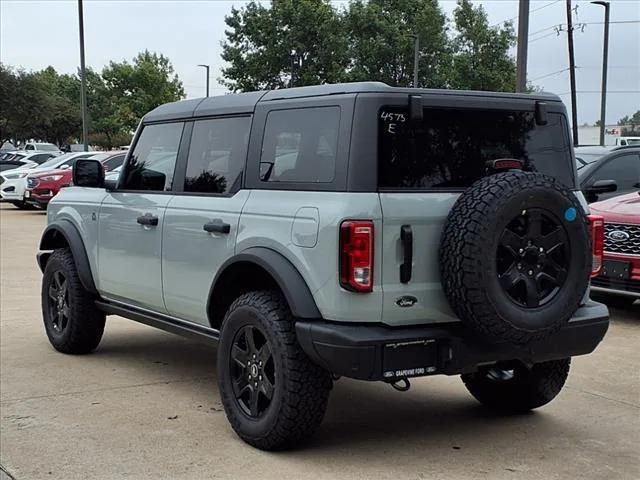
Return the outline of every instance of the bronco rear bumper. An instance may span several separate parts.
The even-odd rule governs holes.
[[[578,309],[573,317],[561,330],[544,340],[522,345],[485,343],[460,323],[436,324],[396,328],[381,325],[343,323],[307,320],[296,322],[297,338],[303,349],[312,360],[334,374],[357,379],[394,381],[400,378],[440,374],[452,375],[474,371],[480,365],[506,360],[520,360],[527,363],[535,363],[591,353],[604,337],[609,325],[608,309],[602,304],[591,301]]]

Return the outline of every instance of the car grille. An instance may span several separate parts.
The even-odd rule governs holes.
[[[615,279],[601,276],[591,279],[592,286],[594,286],[611,289],[631,292],[640,294],[640,281],[635,280]]]
[[[31,189],[36,187],[37,186],[39,182],[37,179],[33,178],[27,178],[27,188]]]
[[[605,237],[604,248],[605,252],[623,254],[640,255],[640,225],[623,224],[613,223],[605,223]]]

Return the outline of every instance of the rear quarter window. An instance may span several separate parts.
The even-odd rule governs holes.
[[[425,108],[423,122],[417,125],[409,122],[408,113],[405,108],[383,107],[379,113],[378,126],[378,184],[381,189],[464,189],[485,175],[487,162],[502,158],[510,158],[522,160],[525,170],[540,172],[554,177],[569,187],[574,187],[573,161],[566,122],[563,115],[549,112],[547,125],[536,125],[534,112],[500,110]]]

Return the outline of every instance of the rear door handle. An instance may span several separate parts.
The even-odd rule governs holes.
[[[400,237],[403,248],[403,262],[400,266],[400,279],[401,283],[407,283],[411,280],[412,272],[413,250],[413,237],[411,225],[403,225],[401,228],[401,233]]]
[[[217,233],[228,234],[230,231],[230,224],[224,222],[220,219],[216,219],[203,225],[203,230],[210,233]]]
[[[145,213],[147,214],[137,217],[137,223],[144,226],[157,226],[158,224],[158,217],[153,215],[149,213]]]

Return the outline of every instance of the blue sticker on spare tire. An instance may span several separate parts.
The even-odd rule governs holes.
[[[565,221],[566,220],[570,222],[574,221],[577,217],[577,212],[575,208],[574,207],[571,207],[567,208],[564,214]]]

